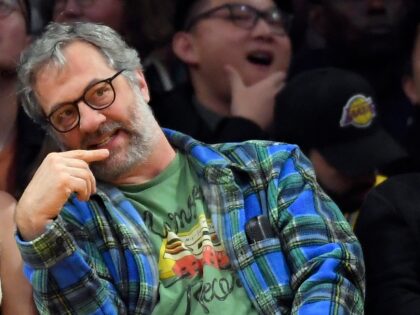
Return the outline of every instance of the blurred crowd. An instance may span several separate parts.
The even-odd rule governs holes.
[[[238,142],[249,140],[267,140],[297,144],[312,163],[319,185],[337,204],[348,220],[362,244],[366,263],[366,314],[420,314],[420,255],[416,246],[420,240],[420,213],[417,202],[420,179],[414,174],[420,170],[420,8],[418,0],[202,0],[198,1],[146,0],[0,0],[0,191],[0,214],[1,258],[0,273],[3,295],[3,314],[28,314],[35,311],[30,303],[14,303],[15,297],[30,289],[22,275],[19,254],[13,243],[13,206],[44,156],[58,148],[50,133],[38,127],[25,114],[16,96],[17,86],[16,68],[20,54],[31,41],[41,34],[50,22],[67,23],[86,21],[108,25],[119,33],[138,52],[149,87],[151,109],[161,126],[179,131],[205,143]],[[195,3],[209,2],[206,10]]]

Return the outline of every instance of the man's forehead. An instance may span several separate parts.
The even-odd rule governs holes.
[[[81,41],[76,41],[65,46],[62,50],[63,56],[65,60],[63,64],[59,64],[55,61],[51,60],[39,68],[34,77],[34,90],[38,96],[48,94],[50,89],[65,86],[71,87],[77,90],[82,89],[93,79],[99,79],[112,73],[113,69],[106,61],[104,57],[96,47],[88,43]]]
[[[80,55],[80,57],[83,57],[83,54],[78,53],[82,51],[84,53],[96,55],[98,54],[102,55],[99,49],[94,45],[88,42],[81,40],[75,40],[73,41],[68,43],[64,46],[62,50],[65,55],[73,55],[75,52],[75,56]]]
[[[63,64],[69,66],[78,66],[81,64],[82,68],[87,65],[96,66],[103,65],[107,65],[107,61],[104,55],[99,48],[92,44],[88,42],[80,40],[76,40],[71,42],[64,45],[61,50],[63,59]]]

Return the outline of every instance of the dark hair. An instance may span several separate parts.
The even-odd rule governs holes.
[[[174,23],[173,21],[175,31],[179,31],[184,30],[193,10],[193,7],[197,5],[200,1],[204,1],[202,0],[176,0],[175,6],[174,19]]]
[[[172,36],[173,30],[171,19],[173,15],[174,5],[173,0],[158,1],[154,0],[124,0],[125,30],[127,34],[123,34],[126,40],[137,49],[142,57],[146,56],[148,53],[156,47],[162,46],[168,42]]]

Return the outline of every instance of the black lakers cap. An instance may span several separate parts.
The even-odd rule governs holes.
[[[275,140],[298,144],[304,150],[317,149],[328,162],[336,168],[350,174],[360,174],[377,169],[407,157],[405,150],[386,132],[379,122],[373,88],[363,77],[350,71],[334,68],[324,68],[304,72],[293,78],[277,96],[274,117],[273,136]]]

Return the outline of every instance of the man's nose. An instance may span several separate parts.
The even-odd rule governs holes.
[[[80,101],[78,104],[80,119],[79,123],[79,127],[81,132],[88,133],[96,131],[101,124],[106,121],[106,117],[104,114],[103,110],[97,110],[90,107],[83,101]]]

